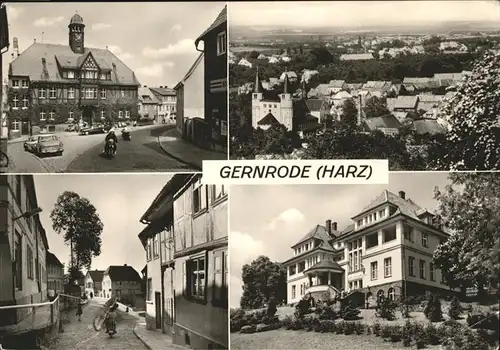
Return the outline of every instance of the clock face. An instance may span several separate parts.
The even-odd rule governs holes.
[[[82,34],[80,33],[75,33],[74,38],[75,36],[75,40],[81,41],[82,37]]]

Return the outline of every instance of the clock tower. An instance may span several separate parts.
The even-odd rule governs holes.
[[[85,26],[83,22],[83,18],[80,15],[76,14],[71,18],[69,26],[69,45],[74,53],[84,54],[84,30]]]

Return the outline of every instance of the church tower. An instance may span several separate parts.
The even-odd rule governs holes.
[[[80,15],[76,14],[71,18],[69,26],[69,45],[74,53],[83,54],[84,52],[84,30],[85,26],[83,22],[83,18]]]
[[[280,94],[280,111],[279,122],[285,126],[288,130],[292,130],[293,126],[293,102],[291,93],[289,93],[289,80],[288,75],[285,74],[284,85],[284,90],[282,94]]]
[[[252,95],[252,127],[257,128],[257,123],[266,115],[263,113],[261,113],[260,102],[263,98],[263,93],[262,88],[259,77],[259,68],[257,67],[256,71],[256,75],[254,89]]]

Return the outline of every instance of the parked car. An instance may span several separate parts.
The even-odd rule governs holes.
[[[102,134],[106,132],[103,126],[91,126],[93,127],[86,128],[82,128],[79,133],[81,135],[100,134]]]
[[[24,150],[29,152],[33,152],[35,151],[38,137],[36,136],[30,136],[24,143]]]
[[[75,124],[72,124],[68,125],[65,131],[72,132],[72,131],[76,131],[76,126]]]
[[[35,152],[39,155],[53,154],[62,155],[64,150],[63,144],[57,135],[51,134],[46,135],[41,135],[37,137],[37,142],[35,148]]]

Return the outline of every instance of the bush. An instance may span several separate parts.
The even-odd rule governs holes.
[[[463,311],[459,300],[457,297],[453,297],[452,302],[451,300],[449,311],[448,309],[448,314],[451,319],[459,319],[461,314]]]
[[[430,298],[424,310],[424,313],[427,319],[428,319],[432,322],[438,322],[442,320],[443,318],[442,310],[441,306],[441,302],[438,296],[433,294]]]
[[[385,319],[390,320],[394,320],[395,318],[396,303],[388,298],[383,298],[377,302],[376,311],[376,316]]]
[[[440,344],[441,341],[438,330],[432,323],[429,323],[424,329],[426,337],[427,340],[430,345],[436,345]]]
[[[415,340],[416,347],[419,349],[425,348],[426,343],[427,345],[427,340],[424,328],[421,324],[416,323],[415,326],[414,340]]]
[[[499,321],[498,314],[494,313],[487,312],[487,313],[468,314],[467,320],[467,324],[472,328],[476,329],[480,328],[494,330],[494,331],[498,330]]]
[[[309,301],[304,299],[302,299],[295,305],[296,310],[294,314],[296,318],[302,318],[307,314],[309,313]]]
[[[258,324],[256,327],[256,332],[261,332],[270,330],[270,326],[267,324]]]
[[[462,332],[456,333],[451,339],[456,345],[460,350],[488,350],[489,346],[487,342],[480,337],[477,333],[469,329],[466,329]]]
[[[314,330],[317,332],[325,333],[332,332],[335,330],[335,322],[330,320],[320,320],[316,325]]]
[[[267,308],[266,313],[269,318],[273,318],[275,315],[277,311],[276,301],[274,297],[270,297]]]
[[[234,319],[230,320],[230,332],[232,333],[237,332],[241,330],[240,321],[238,320],[232,320]]]
[[[403,344],[406,348],[407,347],[411,346],[412,341],[415,335],[415,328],[413,324],[408,320],[407,320],[402,328],[402,338]]]
[[[376,336],[380,336],[381,334],[381,327],[380,323],[376,322],[375,322],[372,327],[373,329],[373,334]]]
[[[346,327],[347,323],[348,322],[342,321],[336,324],[335,333],[338,334],[344,334],[344,332],[347,326]]]
[[[367,327],[363,324],[359,322],[355,322],[357,323],[354,323],[355,327],[355,332],[357,335],[361,335],[365,333],[365,328]],[[368,328],[369,330],[369,327]]]
[[[344,326],[344,334],[346,335],[350,335],[355,333],[356,327],[354,323],[350,322],[346,322]]]
[[[249,325],[242,327],[240,331],[242,333],[248,334],[255,333],[256,327],[253,325]]]
[[[390,331],[390,340],[393,342],[397,342],[401,341],[402,337],[402,327],[398,325],[393,325],[395,326],[391,326]]]
[[[359,317],[360,312],[359,308],[355,306],[352,302],[353,301],[350,301],[342,308],[341,313],[341,317],[345,320],[357,320]]]

